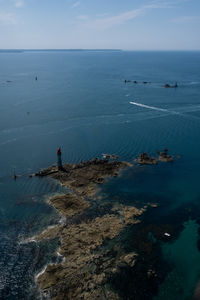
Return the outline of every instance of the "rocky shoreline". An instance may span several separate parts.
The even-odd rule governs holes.
[[[45,239],[50,239],[59,238],[61,243],[59,253],[63,258],[62,262],[57,264],[50,264],[41,275],[37,276],[37,281],[40,287],[44,299],[52,299],[56,300],[67,299],[120,299],[119,294],[112,290],[109,284],[110,278],[118,272],[121,267],[128,267],[133,268],[137,259],[137,253],[133,252],[126,253],[119,245],[115,244],[108,246],[126,227],[140,222],[139,218],[147,208],[147,205],[141,208],[114,203],[109,211],[101,216],[95,216],[91,219],[81,220],[77,222],[73,222],[73,218],[79,216],[90,207],[91,201],[100,201],[97,196],[98,184],[104,183],[107,177],[117,176],[121,170],[127,167],[131,167],[131,164],[126,162],[110,161],[106,159],[95,159],[77,164],[64,164],[62,170],[58,170],[56,166],[45,169],[36,174],[38,176],[49,176],[57,180],[69,189],[67,193],[54,196],[50,199],[50,203],[66,218],[66,222],[46,230],[35,238],[38,241]]]

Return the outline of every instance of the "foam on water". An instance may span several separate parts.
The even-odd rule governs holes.
[[[160,111],[171,113],[172,112],[167,109],[157,107],[153,106],[146,105],[141,103],[130,101],[129,103],[137,106],[146,108]],[[174,113],[173,111],[172,113]]]
[[[138,106],[144,108],[151,109],[149,110],[154,110],[164,112],[168,114],[173,114],[178,115],[182,117],[198,120],[200,120],[200,117],[190,114],[192,115],[190,115],[186,113],[196,112],[200,110],[200,105],[190,105],[182,107],[177,107],[177,111],[172,110],[168,109],[165,109],[157,107],[146,105],[144,104],[131,101],[131,102],[128,103]],[[167,116],[162,114],[162,117]],[[160,118],[161,116],[161,115],[159,116]]]

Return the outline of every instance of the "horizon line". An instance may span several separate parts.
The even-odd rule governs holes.
[[[169,51],[170,52],[176,52],[180,51],[185,52],[191,52],[195,51],[196,52],[200,51],[200,49],[127,49],[109,48],[32,48],[0,48],[0,52],[14,52],[33,51],[107,51],[132,52],[137,52],[141,51],[148,52],[158,51],[163,52]]]

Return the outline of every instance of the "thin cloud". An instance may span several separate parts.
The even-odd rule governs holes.
[[[180,16],[182,17],[175,18],[171,20],[172,23],[181,24],[189,23],[197,21],[200,21],[200,16]]]
[[[87,16],[89,15],[80,15],[76,17],[78,18],[77,19],[85,21],[86,19],[87,21],[89,17]]]
[[[6,26],[7,25],[15,25],[17,23],[16,16],[14,14],[10,13],[8,13],[0,12],[0,25]]]
[[[99,18],[95,20],[94,21],[94,26],[100,29],[106,29],[111,27],[117,25],[121,24],[125,22],[133,19],[142,14],[143,14],[143,9],[136,9],[131,11],[125,12],[124,13],[111,17],[103,18]]]
[[[157,1],[155,2],[154,0],[154,2],[148,5],[144,5],[139,8],[132,10],[127,11],[117,15],[109,17],[95,18],[97,19],[87,21],[86,19],[85,26],[96,29],[103,30],[110,28],[114,26],[122,24],[126,22],[134,19],[145,14],[147,10],[154,9],[163,8],[165,7],[166,9],[166,3],[163,4],[163,3]]]
[[[22,0],[17,0],[17,2],[16,0],[14,4],[16,8],[20,8],[24,6],[24,1]]]
[[[194,0],[174,0],[175,4],[184,3],[188,2],[192,2]]]
[[[80,1],[75,1],[77,2],[73,3],[72,8],[78,7],[81,3]]]
[[[191,2],[194,0],[162,0],[164,1],[158,0],[153,0],[152,3],[155,4],[161,5],[164,9],[164,7],[167,8],[172,8],[178,6],[176,5],[180,5],[184,3]]]

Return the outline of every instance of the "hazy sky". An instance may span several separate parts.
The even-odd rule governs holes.
[[[0,0],[0,49],[16,48],[31,49],[46,48],[113,48],[132,50],[200,50],[200,0]]]

